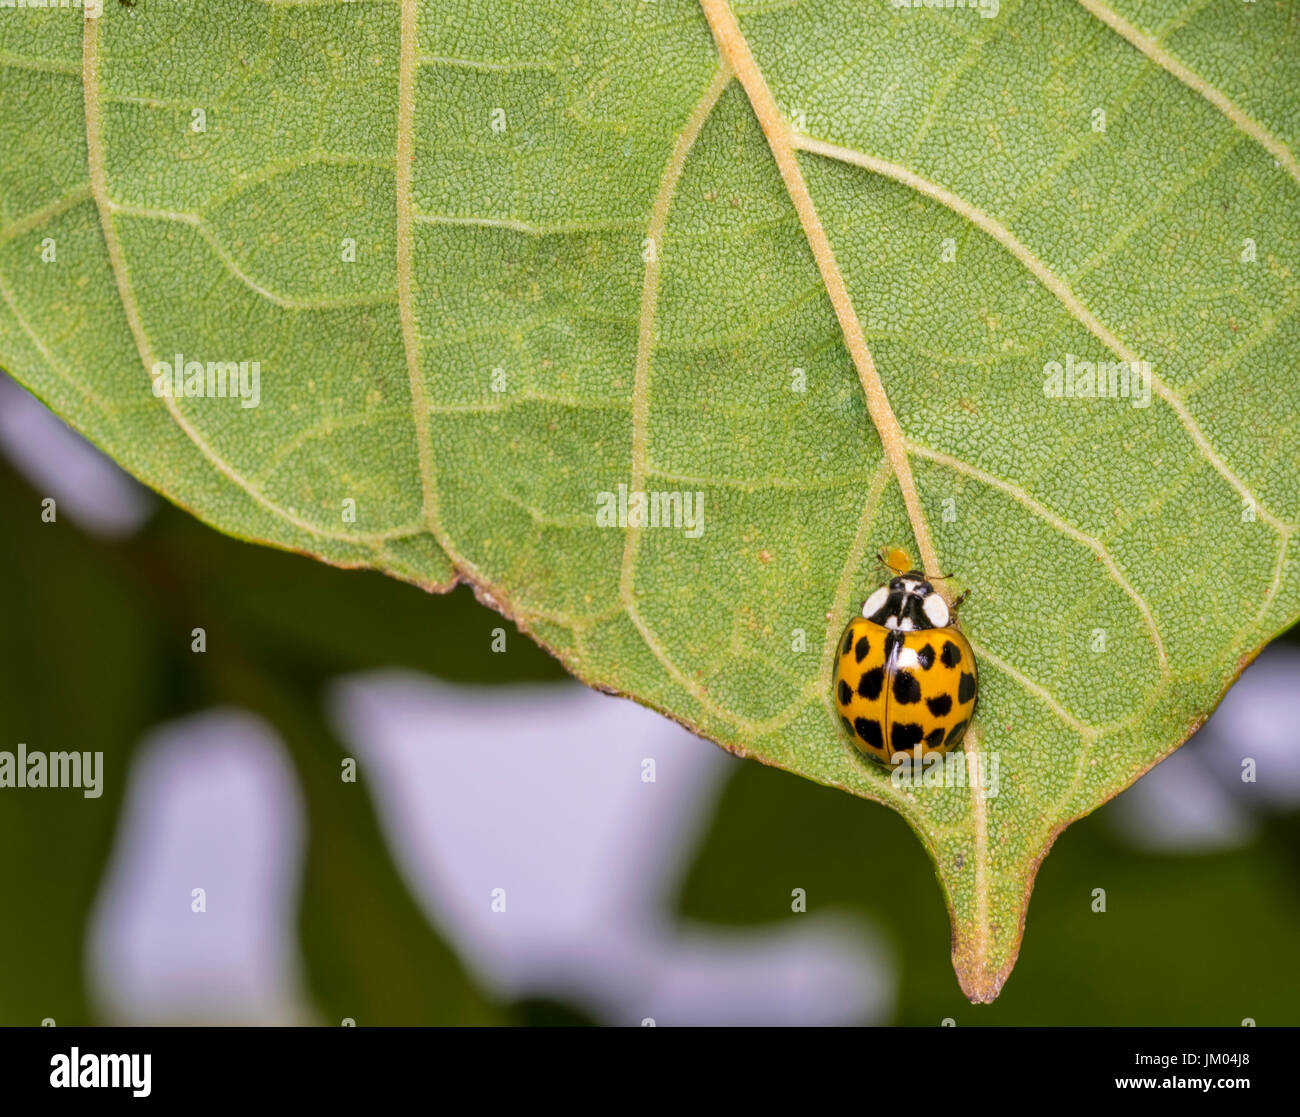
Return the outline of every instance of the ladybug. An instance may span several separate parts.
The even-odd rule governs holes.
[[[977,672],[973,650],[955,625],[952,610],[920,570],[899,574],[891,567],[896,576],[873,592],[863,604],[861,616],[849,621],[837,646],[835,697],[837,711],[857,750],[886,764],[902,754],[919,759],[931,753],[945,752],[962,742],[977,701]]]

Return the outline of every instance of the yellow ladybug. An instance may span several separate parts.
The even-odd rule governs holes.
[[[861,616],[850,620],[837,646],[835,697],[838,713],[857,750],[885,763],[902,753],[919,759],[930,752],[945,752],[961,742],[976,705],[978,687],[975,658],[969,643],[955,626],[949,605],[920,571],[912,570],[896,576],[872,593],[863,604]]]

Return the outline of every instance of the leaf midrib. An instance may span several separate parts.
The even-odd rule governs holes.
[[[861,331],[859,321],[797,162],[796,149],[844,161],[897,181],[946,206],[1000,243],[1053,294],[1072,316],[1125,361],[1136,362],[1141,358],[1120,340],[1045,263],[1004,226],[948,190],[899,165],[850,149],[796,133],[781,114],[727,0],[700,0],[721,55],[736,72],[762,128],[816,260],[867,397],[868,408],[892,470],[898,480],[925,570],[937,575],[938,566],[910,470],[908,452],[917,452],[951,468],[954,459],[908,442],[888,401]],[[1223,96],[1096,0],[1080,0],[1084,7],[1216,107],[1240,129],[1276,156],[1288,173],[1297,178],[1294,159],[1280,142]],[[1271,512],[1219,455],[1179,395],[1153,374],[1151,387],[1173,411],[1203,457],[1279,536],[1279,556],[1259,613],[1263,614],[1280,587],[1292,526]],[[1168,684],[1170,671],[1165,647],[1149,605],[1130,583],[1101,543],[1070,525],[1015,486],[981,475],[1098,555],[1109,574],[1138,607],[1153,638],[1160,662],[1162,686]],[[985,970],[988,937],[987,806],[981,789],[971,795],[976,861],[974,962],[977,970]],[[978,731],[971,727],[966,751],[978,755]],[[1064,713],[1048,692],[1042,691],[1056,714]],[[843,607],[831,616],[831,628],[843,613]],[[872,509],[864,510],[864,525]]]
[[[936,580],[942,574],[911,469],[906,440],[874,363],[848,289],[798,163],[793,131],[780,111],[727,0],[700,0],[722,58],[736,73],[762,129],[799,219],[844,335],[844,342],[860,378],[869,412],[891,470],[901,492],[925,573]],[[984,788],[977,782],[971,789],[971,817],[974,840],[975,936],[973,946],[973,980],[981,990],[988,976],[989,911],[987,803]],[[978,763],[981,743],[978,729],[972,722],[962,743],[969,763]],[[835,639],[842,611],[829,617],[827,639]],[[868,506],[862,515],[869,517],[873,509]]]

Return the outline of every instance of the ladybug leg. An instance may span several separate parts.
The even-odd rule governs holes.
[[[952,607],[954,610],[961,606],[961,604],[970,596],[970,590],[968,589],[961,593],[957,599],[953,602]]]

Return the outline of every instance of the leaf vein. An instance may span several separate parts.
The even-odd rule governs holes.
[[[84,23],[83,48],[83,96],[91,190],[99,212],[103,236],[122,307],[147,376],[151,378],[154,356],[132,286],[125,256],[114,222],[114,207],[109,193],[100,108],[99,65],[99,20],[86,19]],[[260,506],[312,537],[361,544],[375,549],[378,535],[362,535],[325,529],[272,500],[254,486],[231,464],[219,455],[185,416],[169,393],[162,397],[165,407],[178,427],[219,473],[243,491]]]
[[[1171,55],[1155,38],[1146,34],[1124,19],[1101,0],[1077,0],[1086,10],[1122,37],[1154,63],[1165,70],[1215,107],[1239,129],[1254,140],[1274,157],[1285,172],[1295,181],[1300,182],[1300,164],[1284,143],[1219,90]]]
[[[1102,562],[1112,579],[1138,608],[1152,636],[1160,663],[1161,673],[1167,675],[1169,671],[1168,657],[1150,605],[1128,580],[1103,542],[1075,527],[1052,510],[1029,495],[1023,488],[943,452],[909,441],[908,449],[912,453],[970,477],[1005,493],[1060,532],[1091,550]]]
[[[792,139],[800,149],[858,166],[903,184],[945,205],[977,226],[1011,252],[1066,308],[1074,317],[1110,349],[1127,362],[1138,362],[1141,358],[1104,325],[1082,302],[1064,281],[1006,227],[990,216],[941,186],[906,168],[860,151],[797,133]],[[1264,505],[1218,454],[1178,394],[1152,371],[1151,389],[1170,406],[1202,454],[1225,480],[1256,508],[1257,514],[1281,534],[1288,534],[1296,525],[1284,522]]]

